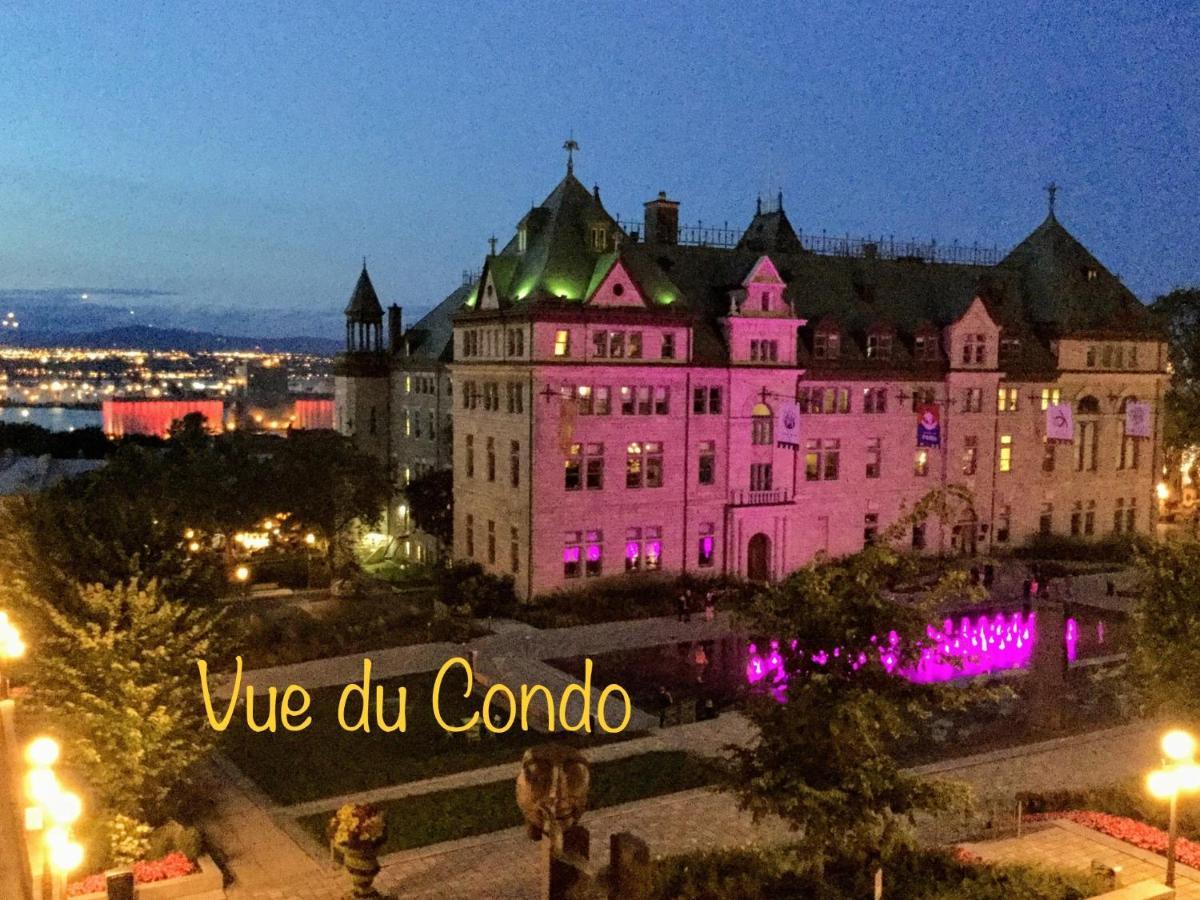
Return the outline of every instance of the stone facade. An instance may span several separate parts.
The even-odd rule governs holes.
[[[757,213],[734,247],[681,243],[677,204],[661,196],[647,204],[643,235],[616,222],[571,173],[522,220],[509,244],[486,258],[478,283],[462,295],[445,351],[434,395],[403,391],[415,369],[394,365],[391,377],[392,458],[397,437],[427,442],[428,415],[453,420],[453,451],[434,442],[428,451],[454,468],[454,554],[513,577],[522,596],[629,572],[672,571],[778,578],[820,553],[855,552],[937,486],[962,486],[974,500],[948,521],[932,521],[903,540],[927,553],[996,554],[1043,534],[1099,539],[1118,533],[1152,531],[1160,456],[1160,402],[1166,383],[1165,348],[1141,304],[1051,215],[1006,257],[970,264],[864,244],[837,254],[804,245],[779,207]],[[1046,443],[1047,406],[1068,404],[1074,414],[1073,443]],[[1125,406],[1148,401],[1152,424],[1149,437],[1125,436]],[[917,419],[931,406],[941,420],[938,446],[918,447]],[[782,416],[798,412],[798,447],[780,445]],[[417,434],[407,415],[425,417]]]

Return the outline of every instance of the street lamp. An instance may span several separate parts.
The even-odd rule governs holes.
[[[1181,793],[1190,794],[1200,791],[1200,767],[1195,760],[1197,741],[1191,734],[1181,730],[1173,730],[1162,736],[1161,745],[1164,756],[1163,766],[1147,775],[1147,788],[1150,794],[1159,800],[1169,800],[1169,824],[1165,883],[1169,887],[1174,887],[1176,846],[1178,828],[1177,815],[1178,798]]]
[[[48,737],[39,737],[27,745],[25,759],[29,766],[25,782],[26,792],[32,805],[25,810],[26,830],[40,833],[40,866],[36,855],[33,861],[35,871],[40,868],[43,897],[47,900],[61,900],[66,897],[67,875],[81,865],[84,855],[83,848],[71,839],[70,828],[82,814],[82,802],[77,795],[62,788],[52,768],[58,761],[62,751],[58,742]]]
[[[0,700],[9,699],[9,681],[5,671],[5,664],[24,655],[26,647],[15,625],[10,621],[6,612],[0,610]]]

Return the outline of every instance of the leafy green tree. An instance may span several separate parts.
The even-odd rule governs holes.
[[[734,747],[725,774],[726,786],[753,815],[777,814],[798,831],[802,848],[818,869],[832,858],[879,859],[914,845],[910,824],[916,813],[943,810],[966,801],[965,793],[954,784],[924,780],[905,773],[897,759],[898,747],[918,733],[918,727],[936,713],[959,709],[982,697],[980,691],[959,686],[918,684],[887,672],[879,660],[887,652],[897,668],[915,663],[929,640],[926,629],[944,603],[974,597],[963,571],[942,566],[935,575],[917,558],[894,547],[914,523],[952,512],[953,507],[970,499],[964,492],[952,490],[932,494],[861,552],[839,559],[820,558],[778,583],[761,588],[737,614],[744,634],[778,640],[786,677],[785,697],[754,696],[746,709],[758,735],[748,747]]]
[[[1160,297],[1150,307],[1167,334],[1169,358],[1173,373],[1171,383],[1165,398],[1164,443],[1173,451],[1200,444],[1200,287],[1177,289]]]
[[[410,511],[411,517],[419,529],[449,545],[453,539],[453,490],[452,469],[434,470],[413,479],[403,489]]]
[[[350,439],[331,431],[300,431],[291,433],[274,452],[269,467],[277,510],[290,512],[298,525],[320,532],[326,538],[328,559],[332,572],[346,567],[352,559],[350,537],[355,523],[371,526],[379,523],[393,495],[393,486],[385,466],[373,457],[357,450]]]
[[[1200,545],[1191,540],[1146,544],[1139,553],[1140,598],[1133,615],[1133,642],[1129,660],[1132,677],[1125,680],[1136,687],[1147,710],[1192,719],[1200,715]]]
[[[38,662],[31,686],[32,702],[64,738],[68,763],[81,767],[86,781],[108,815],[121,814],[142,821],[161,821],[170,814],[191,771],[212,751],[217,735],[207,724],[197,693],[196,659],[207,659],[213,664],[221,650],[216,640],[222,613],[169,599],[154,581],[141,584],[133,582],[109,588],[93,585],[77,591],[78,605],[68,613],[32,597],[45,626],[38,643]]]

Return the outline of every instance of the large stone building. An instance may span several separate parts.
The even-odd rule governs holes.
[[[964,486],[974,499],[950,521],[931,521],[906,536],[914,548],[931,553],[996,553],[1045,533],[1091,539],[1153,528],[1153,490],[1159,465],[1160,401],[1165,385],[1165,349],[1142,304],[1062,226],[1053,212],[1006,257],[971,250],[801,238],[778,203],[757,210],[744,232],[732,237],[679,227],[678,204],[662,194],[647,203],[638,228],[616,221],[569,168],[562,182],[521,220],[509,244],[486,258],[479,280],[454,318],[450,377],[453,397],[454,555],[514,576],[523,595],[630,571],[665,570],[777,578],[817,554],[854,552],[936,486]],[[395,411],[398,370],[392,375],[392,432],[406,427]]]

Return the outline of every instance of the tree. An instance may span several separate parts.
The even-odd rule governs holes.
[[[1200,288],[1193,287],[1174,290],[1156,300],[1151,308],[1167,335],[1169,357],[1173,372],[1171,383],[1165,398],[1164,442],[1169,449],[1176,450],[1200,444]]]
[[[1193,541],[1170,541],[1141,546],[1139,554],[1140,598],[1133,615],[1133,639],[1129,661],[1132,676],[1126,682],[1137,687],[1144,705],[1149,711],[1190,718],[1200,715],[1200,620],[1196,617],[1200,596],[1200,545]]]
[[[213,664],[221,650],[215,641],[222,613],[169,599],[154,581],[143,584],[131,582],[110,588],[94,585],[78,590],[78,608],[68,613],[30,597],[46,626],[38,642],[38,662],[31,685],[32,701],[63,736],[70,764],[79,765],[105,811],[144,821],[163,821],[170,813],[191,770],[211,752],[217,735],[207,724],[197,693],[196,660],[207,658]]]
[[[351,526],[356,522],[369,526],[379,522],[393,495],[393,488],[386,466],[371,456],[357,450],[350,439],[331,431],[291,432],[275,453],[269,465],[278,510],[290,512],[297,524],[320,531],[326,539],[331,572],[344,567],[351,558],[348,545]]]
[[[449,469],[431,471],[412,480],[403,489],[413,520],[418,528],[448,545],[453,541],[453,472]]]
[[[783,699],[756,695],[747,706],[747,715],[759,733],[749,747],[732,747],[724,784],[756,818],[773,812],[799,832],[801,845],[819,869],[830,858],[870,861],[913,845],[910,823],[916,812],[941,810],[966,801],[964,792],[953,784],[924,780],[904,773],[895,755],[902,741],[916,735],[919,724],[938,712],[958,709],[981,697],[980,691],[959,686],[918,684],[888,672],[880,660],[887,652],[897,668],[915,663],[928,642],[927,627],[948,600],[972,597],[963,571],[944,569],[931,585],[920,560],[891,546],[913,525],[970,497],[955,490],[932,494],[860,552],[841,559],[817,559],[779,583],[761,588],[738,614],[742,632],[765,639],[778,638],[786,680]]]

